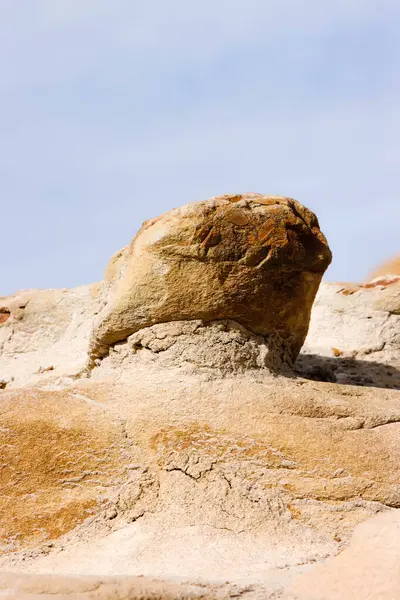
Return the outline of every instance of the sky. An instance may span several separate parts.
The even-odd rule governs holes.
[[[226,193],[255,192],[294,197],[316,212],[333,252],[333,262],[326,275],[326,280],[355,281],[363,280],[374,266],[400,250],[400,2],[393,0],[167,0],[0,0],[0,233],[1,295],[29,288],[71,287],[101,280],[110,255],[128,243],[145,220],[180,205]]]

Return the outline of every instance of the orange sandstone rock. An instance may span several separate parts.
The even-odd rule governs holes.
[[[90,351],[92,361],[107,354],[109,347],[142,328],[165,322],[199,319],[205,322],[228,319],[238,322],[252,332],[265,337],[266,342],[283,363],[292,364],[304,341],[308,328],[311,307],[323,274],[331,260],[331,253],[325,238],[320,230],[317,216],[294,199],[249,193],[232,196],[222,196],[184,206],[146,222],[132,241],[127,251],[122,252],[107,270],[107,278],[114,280],[114,289],[92,332]]]

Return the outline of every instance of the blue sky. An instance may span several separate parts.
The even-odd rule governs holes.
[[[0,245],[2,271],[0,295],[24,288],[69,287],[100,280],[109,257],[130,240],[143,221],[178,205],[220,194],[251,191],[292,196],[316,211],[335,256],[326,278],[332,280],[360,280],[376,264],[400,250],[399,231],[400,213],[400,3],[396,0],[201,0],[0,0],[0,190],[2,223]]]

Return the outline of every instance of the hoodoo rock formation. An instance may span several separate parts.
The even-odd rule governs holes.
[[[198,319],[206,323],[222,320],[230,320],[238,323],[251,332],[263,337],[270,351],[269,365],[284,363],[292,365],[299,352],[307,333],[312,304],[323,274],[331,260],[331,253],[314,214],[294,199],[256,194],[216,197],[207,201],[190,204],[146,222],[128,247],[114,257],[107,271],[107,277],[114,280],[109,302],[101,314],[92,334],[90,352],[93,359],[106,355],[111,346],[139,330],[155,324]]]
[[[186,206],[146,222],[131,243],[111,257],[103,282],[70,290],[26,290],[0,300],[0,571],[0,597],[31,600],[91,600],[176,598],[266,600],[343,600],[352,599],[391,600],[400,596],[396,567],[400,564],[400,282],[394,279],[356,285],[319,283],[332,257],[315,215],[293,199],[250,194],[218,197]]]

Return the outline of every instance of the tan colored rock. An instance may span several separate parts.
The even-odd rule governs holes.
[[[111,346],[139,330],[157,323],[198,319],[207,322],[224,319],[236,321],[252,332],[264,336],[275,358],[279,355],[281,362],[292,363],[299,352],[307,332],[311,307],[322,276],[331,260],[331,254],[315,215],[293,199],[255,194],[244,194],[235,196],[223,196],[185,206],[146,222],[131,243],[127,253],[113,259],[107,270],[107,278],[117,281],[109,302],[101,314],[92,334],[90,351],[92,359],[104,356]],[[115,273],[116,266],[123,264],[125,271],[120,278]]]
[[[302,376],[340,383],[400,389],[400,282],[395,281],[390,283],[366,285],[321,284],[312,311],[309,331],[304,345],[295,366],[296,372]]]
[[[210,380],[169,367],[164,369],[156,351],[154,362],[131,362],[126,358],[112,370],[109,363],[115,358],[112,353],[89,379],[64,390],[29,389],[1,391],[1,446],[5,448],[1,514],[2,539],[7,541],[9,550],[23,550],[39,544],[36,554],[11,555],[0,562],[0,568],[37,572],[78,573],[145,574],[168,579],[172,577],[234,580],[240,563],[242,576],[278,580],[302,562],[306,564],[335,553],[348,538],[354,525],[379,511],[400,506],[399,473],[399,449],[400,399],[397,392],[289,380],[285,378],[253,379],[246,375]],[[177,563],[175,556],[181,547],[187,548]],[[79,526],[89,516],[90,520]]]
[[[109,490],[126,478],[127,452],[127,442],[121,421],[101,403],[87,394],[76,391],[25,389],[16,392],[2,391],[0,399],[0,445],[1,449],[0,468],[0,553],[26,548],[55,539],[100,510],[109,497]]]
[[[377,589],[383,598],[397,597],[397,584],[392,576],[400,553],[395,536],[400,505],[400,398],[399,391],[342,385],[347,382],[400,389],[399,283],[393,278],[360,285],[323,284],[319,289],[303,354],[298,359],[297,375],[308,366],[320,371],[334,364],[332,383],[308,381],[286,370],[287,377],[270,372],[293,362],[307,330],[311,304],[331,254],[314,215],[292,199],[249,194],[222,197],[184,207],[147,222],[128,247],[113,255],[102,283],[70,290],[28,290],[0,300],[0,530],[1,546],[0,569],[17,573],[0,573],[0,596],[30,600],[42,597],[110,600],[116,598],[242,598],[250,600],[289,598],[368,598],[369,589]],[[384,560],[387,571],[378,573],[379,560]],[[365,522],[350,543],[354,527]],[[343,574],[345,585],[334,572]]]
[[[282,597],[286,600],[393,600],[400,597],[400,511],[395,511],[382,514],[358,526],[354,534],[349,547],[337,556],[314,568],[295,582],[290,591]]]
[[[117,357],[117,361],[137,361],[138,365],[146,361],[153,365],[155,360],[164,367],[176,368],[197,373],[200,371],[207,372],[214,377],[218,377],[225,373],[250,372],[254,370],[265,369],[266,365],[271,365],[271,359],[264,338],[251,333],[237,323],[230,321],[217,321],[207,324],[199,320],[191,320],[157,324],[147,328],[142,329],[128,337],[127,344],[121,343],[110,350],[113,359],[105,362],[115,364],[114,358]]]
[[[120,250],[115,253],[110,259],[104,274],[104,280],[110,283],[114,282],[123,275],[124,271],[124,266],[126,262],[127,257],[129,248],[126,246]]]
[[[216,586],[182,585],[139,577],[66,577],[50,575],[43,575],[39,576],[8,573],[0,573],[0,595],[4,595],[9,600],[43,600],[48,597],[54,600],[175,600],[199,600],[203,599],[216,600],[227,600],[232,597],[229,593],[221,594]]]
[[[108,576],[85,576],[37,575],[17,573],[0,573],[0,593],[11,600],[40,600],[46,596],[56,600],[71,598],[82,600],[118,600],[195,599],[223,600],[238,597],[261,600],[279,598],[287,600],[393,600],[400,596],[400,511],[392,511],[381,514],[357,527],[349,546],[336,556],[309,570],[285,589],[274,589],[274,585],[236,585],[225,582],[215,583],[173,583],[151,579],[147,577]]]
[[[0,307],[0,326],[4,324],[10,317],[11,315],[9,309],[5,307]]]
[[[393,352],[400,350],[400,317],[389,305],[389,298],[396,305],[394,299],[399,297],[400,283],[394,283],[386,286],[378,285],[370,287],[353,285],[349,294],[349,287],[333,283],[323,283],[320,287],[313,307],[309,332],[304,347],[304,351],[312,350],[316,353],[322,355],[332,355],[332,348],[338,348],[343,356],[352,353],[358,356],[370,355],[384,350]]]
[[[310,569],[285,589],[274,589],[274,585],[237,585],[224,582],[216,583],[173,583],[151,579],[147,577],[108,576],[85,576],[37,575],[17,573],[0,573],[0,593],[11,600],[40,600],[45,597],[50,597],[56,600],[71,598],[82,600],[119,600],[190,599],[198,599],[221,600],[238,597],[262,600],[280,597],[284,600],[351,600],[355,598],[362,600],[392,600],[400,596],[400,511],[391,511],[379,515],[358,526],[352,538],[349,546],[336,556]]]
[[[56,380],[66,376],[75,377],[86,367],[88,354],[88,345],[91,328],[96,316],[106,302],[107,286],[103,284],[94,284],[73,289],[45,290],[24,290],[10,296],[0,298],[0,316],[7,317],[0,326],[0,380],[6,381],[8,386],[35,384],[44,381],[43,372],[49,380]]]
[[[397,281],[394,281],[390,284],[381,287],[381,295],[377,299],[374,305],[375,309],[384,311],[392,315],[400,316],[400,276]]]

